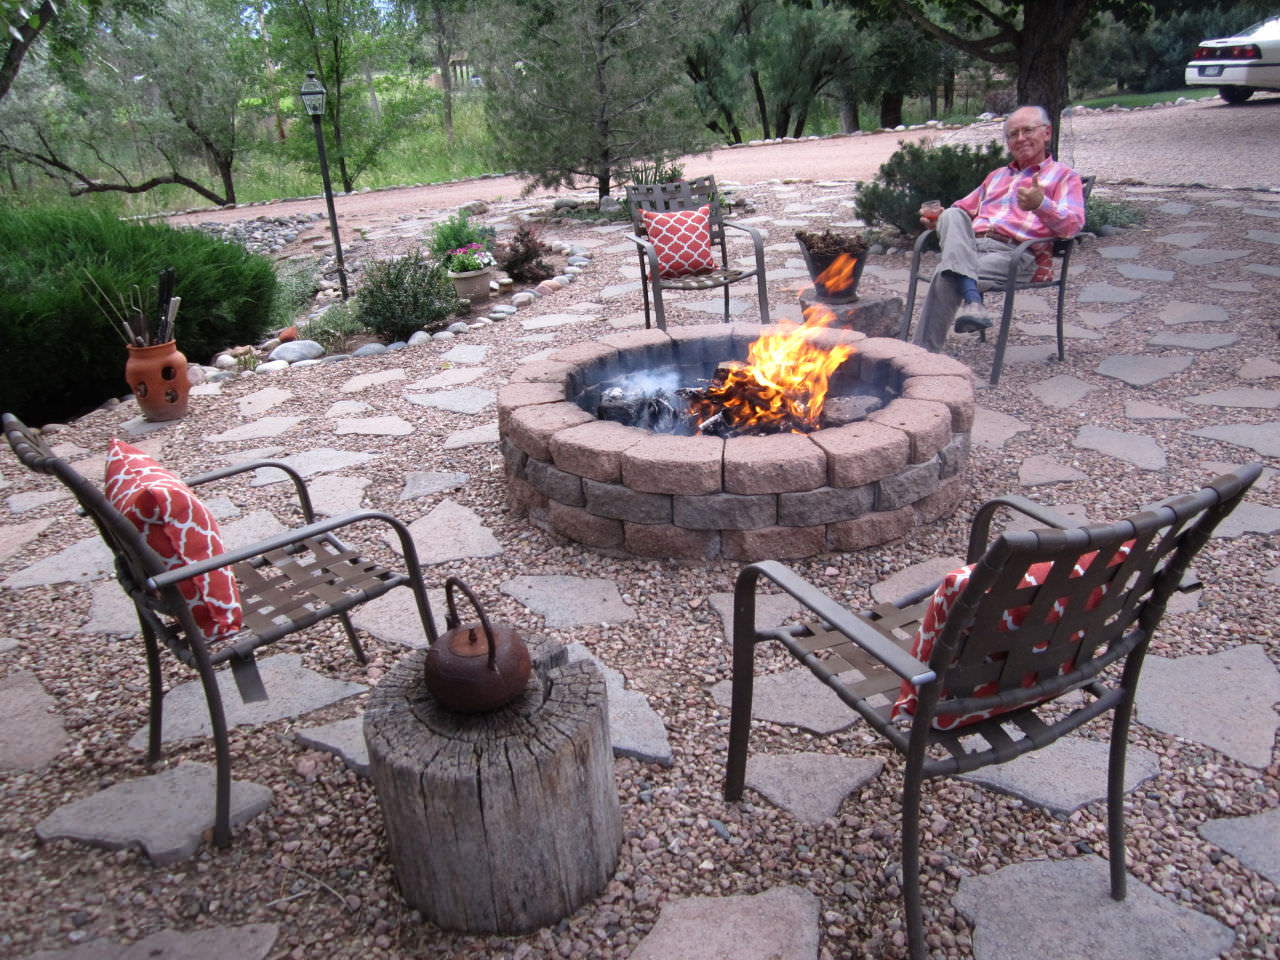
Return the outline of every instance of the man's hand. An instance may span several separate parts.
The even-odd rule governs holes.
[[[1038,174],[1033,174],[1030,186],[1018,186],[1017,191],[1017,201],[1019,208],[1025,211],[1033,211],[1041,205],[1045,197],[1044,190],[1038,182]]]

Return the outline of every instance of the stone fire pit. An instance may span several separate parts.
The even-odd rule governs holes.
[[[856,350],[831,380],[834,395],[842,384],[873,385],[893,399],[863,420],[810,433],[736,437],[674,436],[598,419],[593,412],[601,383],[626,372],[675,366],[697,378],[725,359],[743,359],[763,328],[754,324],[719,324],[625,333],[568,347],[518,369],[499,395],[499,427],[511,506],[540,526],[596,549],[639,556],[696,560],[723,556],[734,560],[793,559],[831,551],[858,550],[902,537],[914,527],[948,515],[962,498],[974,409],[971,373],[964,364],[901,341],[835,329],[821,331],[826,341],[853,344]]]

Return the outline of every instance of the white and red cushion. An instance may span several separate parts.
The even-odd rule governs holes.
[[[967,587],[974,565],[966,565],[948,574],[939,585],[930,600],[910,649],[912,656],[924,663],[929,663],[936,637],[940,634],[957,599]],[[1020,707],[1024,704],[997,710],[981,711],[965,715],[936,713],[931,725],[934,729],[948,730],[972,724]],[[917,687],[904,679],[892,711],[894,717],[904,714],[914,715],[918,700]],[[1024,588],[1040,586],[1048,576],[1053,564],[1045,562],[1032,565],[1024,574],[1020,586]],[[1030,605],[1005,610],[1000,622],[1000,631],[1016,631],[1022,624]],[[1081,577],[1097,555],[1095,550],[1080,557],[1074,565],[1071,577]],[[1100,603],[1107,590],[1105,584],[1094,589],[1085,605],[1085,610],[1092,610]],[[1118,549],[1107,566],[1116,566],[1127,557],[1132,547],[1131,540]],[[995,683],[974,687],[973,697],[992,696],[998,691]],[[1063,617],[1064,609],[1059,600],[1054,604],[1046,619],[1048,623],[1055,623]],[[1073,661],[1059,665],[1057,672],[1061,676],[1075,667]],[[1022,685],[1028,687],[1036,683],[1039,678],[1033,675],[1024,678]],[[1033,649],[1042,651],[1048,644],[1040,643]],[[940,702],[946,699],[947,693],[944,689],[940,694]]]
[[[705,273],[715,269],[716,265],[710,242],[709,205],[704,205],[696,209],[664,212],[642,211],[647,235],[654,245],[659,265],[659,277],[674,278]]]
[[[127,443],[113,438],[106,465],[105,494],[114,507],[134,524],[149,547],[164,559],[166,570],[209,558],[223,552],[223,544],[217,522],[189,487],[142,451]],[[230,635],[242,629],[242,613],[239,589],[230,568],[223,568],[178,584],[197,624],[208,639]]]

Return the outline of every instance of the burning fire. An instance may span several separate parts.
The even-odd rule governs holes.
[[[804,324],[779,322],[779,332],[764,334],[750,345],[747,362],[722,369],[722,376],[691,400],[691,411],[703,433],[713,428],[731,433],[803,432],[818,428],[831,376],[854,351],[852,346],[838,344],[829,346],[812,342],[835,320],[835,314],[822,304],[816,304],[806,309]],[[832,291],[850,284],[857,259],[842,254],[818,279]]]

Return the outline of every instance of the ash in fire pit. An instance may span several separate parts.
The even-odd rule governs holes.
[[[596,415],[601,419],[655,432],[680,436],[707,435],[727,437],[793,432],[806,433],[813,429],[834,427],[864,419],[871,413],[882,408],[896,393],[886,385],[881,387],[859,382],[849,385],[841,394],[825,397],[816,427],[796,416],[770,423],[741,422],[720,399],[733,391],[734,373],[741,379],[742,362],[726,361],[718,365],[712,376],[687,385],[680,384],[681,373],[674,368],[625,374],[603,385]]]

